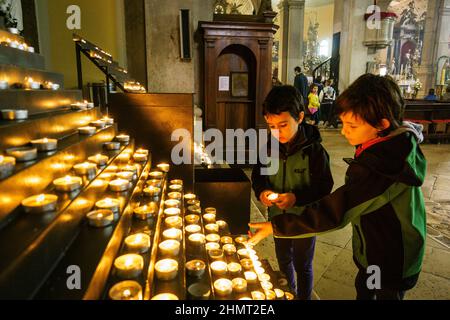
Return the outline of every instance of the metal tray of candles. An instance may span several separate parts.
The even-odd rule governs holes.
[[[24,109],[1,109],[2,119],[7,120],[24,120],[28,119],[28,110]]]

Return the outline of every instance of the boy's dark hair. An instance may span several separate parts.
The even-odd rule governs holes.
[[[379,134],[383,137],[401,126],[403,120],[403,116],[405,105],[400,89],[395,81],[389,76],[379,76],[371,74],[366,74],[361,76],[346,89],[336,100],[336,110],[338,114],[349,112],[359,116],[373,127],[380,127],[382,119],[386,119],[390,122],[391,126]]]
[[[295,72],[299,72],[300,73],[301,72],[301,68],[298,66],[296,66],[294,70]]]
[[[318,90],[319,88],[319,87],[317,83],[313,83],[311,84],[309,90],[310,88],[310,92],[312,92],[312,90],[316,87]]]
[[[305,111],[304,105],[303,98],[299,91],[295,87],[288,85],[280,85],[272,88],[268,95],[263,103],[263,115],[265,116],[268,114],[274,114],[278,115],[284,112],[289,112],[292,117],[297,121],[299,120],[299,114]]]

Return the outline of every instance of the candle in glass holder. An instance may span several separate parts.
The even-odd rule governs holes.
[[[163,280],[168,281],[172,280],[177,276],[178,272],[178,263],[176,260],[172,259],[165,259],[158,261],[155,265],[155,267],[156,275],[159,280]]]
[[[271,276],[266,273],[261,273],[263,274],[258,274],[258,277],[261,282],[266,282],[270,281],[271,278],[269,277]]]
[[[45,194],[41,194],[24,199],[21,203],[27,213],[37,213],[37,214],[46,212],[55,211],[58,198],[56,195]]]
[[[245,293],[247,290],[247,282],[245,279],[241,278],[234,278],[232,281],[232,286],[233,292],[238,293]]]
[[[192,214],[196,214],[200,215],[201,213],[201,207],[196,205],[191,205],[187,207],[188,211],[188,212]]]
[[[285,295],[284,291],[278,288],[275,288],[274,291],[277,299],[283,299]]]
[[[254,267],[255,272],[259,275],[260,275],[265,273],[265,269],[261,267]]]
[[[0,179],[2,179],[12,174],[13,173],[16,162],[16,159],[13,157],[5,157],[0,155]]]
[[[185,216],[185,220],[186,224],[190,225],[193,224],[198,224],[200,219],[200,217],[199,216],[194,214],[190,214],[190,215]]]
[[[214,250],[209,250],[208,253],[209,256],[212,261],[222,261],[224,257],[222,249],[212,249]]]
[[[134,215],[137,219],[142,220],[146,220],[150,218],[154,215],[155,215],[156,209],[157,209],[155,204],[154,203],[150,203],[150,205],[145,205],[138,207],[134,209]]]
[[[200,246],[205,244],[205,237],[204,235],[199,233],[194,233],[196,234],[191,234],[188,238],[190,244],[194,246]]]
[[[170,165],[166,163],[161,163],[157,165],[157,168],[166,173],[169,172],[170,168]]]
[[[195,284],[191,284],[188,288],[188,292],[191,297],[196,300],[205,300],[209,299],[211,293],[209,285],[207,285],[203,283],[193,283]]]
[[[208,251],[212,250],[216,250],[220,249],[220,244],[215,242],[207,242],[205,246],[206,250]]]
[[[215,294],[219,296],[227,296],[231,294],[232,292],[232,281],[228,279],[223,278],[215,281],[214,284]]]
[[[165,218],[165,225],[169,228],[178,228],[178,229],[182,228],[182,225],[183,221],[181,217],[177,216],[171,216],[173,217],[169,217]]]
[[[164,175],[163,172],[159,171],[153,171],[149,173],[149,177],[152,179],[162,179]]]
[[[169,199],[164,202],[164,207],[167,208],[179,208],[180,206],[180,201],[175,199]]]
[[[117,151],[115,150],[120,150],[121,146],[119,142],[105,142],[103,145],[106,150]]]
[[[181,210],[177,208],[166,208],[168,209],[164,209],[164,213],[165,217],[175,216],[179,216],[181,214]]]
[[[238,263],[234,262],[232,262],[228,264],[227,268],[230,275],[234,277],[239,275],[242,270],[242,266]]]
[[[172,228],[165,230],[162,235],[165,240],[172,240],[181,241],[182,239],[182,232],[180,229],[176,228]]]
[[[54,186],[57,191],[66,192],[71,192],[81,188],[82,184],[82,180],[80,177],[66,176],[67,177],[56,179],[52,182]]]
[[[184,199],[187,201],[192,200],[196,200],[196,195],[191,193],[186,194],[184,195]]]
[[[269,281],[261,281],[261,283],[260,283],[262,288],[265,290],[269,290],[273,289],[273,284]]]
[[[44,138],[42,139],[32,140],[31,143],[39,152],[43,152],[52,151],[57,149],[58,140],[56,139],[52,139]]]
[[[119,213],[120,207],[120,201],[116,199],[106,198],[104,199],[99,201],[95,204],[97,209],[105,209],[113,211],[115,213]]]
[[[116,173],[116,177],[120,179],[131,181],[132,181],[135,176],[135,174],[133,172],[129,171],[124,171]]]
[[[96,127],[97,128],[102,129],[106,126],[106,122],[102,120],[95,120],[90,122],[90,126]]]
[[[203,215],[203,219],[206,224],[211,224],[215,223],[216,219],[216,215],[211,213],[208,213]]]
[[[222,230],[226,229],[228,225],[225,221],[221,220],[217,220],[219,221],[216,221],[216,223],[219,227],[221,231]]]
[[[201,227],[199,225],[195,224],[190,224],[192,225],[187,225],[185,228],[186,233],[192,235],[192,234],[196,234],[200,232],[201,231]]]
[[[85,126],[87,127],[82,127],[78,128],[78,131],[80,135],[92,135],[96,133],[97,128],[92,126]]]
[[[121,143],[128,143],[130,139],[130,136],[129,135],[121,134],[122,135],[117,135],[115,138],[115,140]]]
[[[131,157],[130,153],[124,152],[122,153],[116,157],[117,161],[121,163],[128,163],[130,161]]]
[[[133,156],[133,160],[136,162],[143,162],[147,161],[147,155],[143,154],[135,153]]]
[[[265,293],[266,300],[276,300],[276,294],[273,290],[267,289],[268,290],[264,290],[264,295]]]
[[[37,157],[37,148],[24,147],[20,147],[18,148],[11,148],[6,150],[6,154],[15,158],[17,162],[25,162],[35,160]]]
[[[97,166],[95,163],[87,162],[83,162],[85,163],[76,164],[73,168],[76,174],[79,175],[87,175],[89,176],[94,175],[96,174]]]
[[[220,235],[219,235],[215,233],[211,233],[206,235],[206,241],[210,242],[214,242],[219,243],[220,241]]]
[[[223,261],[213,261],[210,266],[212,273],[216,276],[225,276],[227,272],[227,263]]]
[[[252,270],[254,266],[253,265],[253,261],[251,259],[245,258],[246,259],[242,259],[241,258],[240,263],[244,269],[248,271]]]
[[[89,212],[86,216],[88,220],[90,226],[101,228],[101,227],[105,227],[111,225],[114,221],[114,213],[110,210],[97,210]]]
[[[179,254],[180,250],[180,242],[175,240],[165,240],[158,245],[159,250],[162,255],[171,256],[171,257],[176,256]]]
[[[197,259],[189,261],[188,261],[185,266],[188,274],[190,276],[197,277],[199,278],[205,273],[206,265],[204,261]]]
[[[279,196],[279,194],[277,193],[272,193],[267,196],[267,197],[269,201],[273,202],[277,201],[277,200]]]
[[[212,223],[205,225],[205,229],[206,233],[215,233],[219,232],[219,228],[217,224],[213,223]]]
[[[171,184],[173,185],[169,185],[169,190],[172,192],[178,192],[182,191],[183,187],[182,185],[176,184]]]
[[[158,294],[151,298],[151,300],[168,300],[166,301],[173,300],[179,300],[179,299],[175,294],[169,293],[161,293],[163,294]]]
[[[162,180],[158,179],[149,179],[151,180],[147,180],[146,183],[147,186],[151,186],[160,188],[162,183]]]
[[[161,191],[161,189],[157,187],[151,186],[149,186],[143,190],[145,196],[153,198],[154,197],[158,197]]]
[[[167,195],[169,199],[172,199],[181,200],[182,196],[183,195],[179,192],[169,192]]]
[[[150,247],[150,237],[146,234],[142,233],[139,233],[128,236],[125,240],[126,249],[133,252],[144,253],[148,252],[148,251]]]
[[[123,281],[116,284],[109,290],[109,296],[111,300],[142,300],[143,297],[141,285],[137,282],[128,280],[129,281]]]
[[[122,192],[127,190],[131,188],[131,184],[130,181],[122,179],[117,179],[110,182],[109,183],[109,189],[114,192]]]
[[[220,241],[223,245],[226,244],[233,244],[233,239],[229,236],[222,236],[220,240]]]
[[[248,250],[249,249],[240,249],[236,252],[238,253],[240,259],[249,258],[250,258],[250,254]]]
[[[225,244],[224,246],[223,244],[223,249],[225,254],[228,255],[234,255],[236,252],[237,251],[235,246],[232,244]]]
[[[99,175],[99,177],[100,179],[109,181],[113,179],[115,176],[115,174],[111,172],[103,172],[103,173]]]
[[[8,89],[9,85],[8,81],[6,80],[0,80],[0,90],[4,90]]]
[[[266,297],[265,297],[264,293],[263,293],[259,291],[252,291],[251,294],[253,300],[265,300]]]
[[[126,254],[119,257],[115,259],[114,264],[116,271],[118,277],[127,279],[134,278],[138,277],[142,272],[144,264],[144,261],[141,255],[135,254]]]
[[[245,278],[248,283],[255,284],[257,283],[257,276],[255,272],[251,271],[245,271],[244,274]]]
[[[105,166],[109,160],[109,157],[101,154],[96,154],[98,155],[88,157],[88,161],[89,161],[96,164],[100,166]]]

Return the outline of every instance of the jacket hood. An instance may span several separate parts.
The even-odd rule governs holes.
[[[389,134],[389,139],[380,143],[374,145],[363,152],[355,161],[364,165],[384,176],[398,182],[404,183],[411,186],[420,186],[423,184],[426,172],[426,160],[418,144],[423,140],[423,136],[421,132],[421,127],[411,123],[404,123],[403,126]]]

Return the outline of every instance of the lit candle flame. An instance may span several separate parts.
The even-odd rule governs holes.
[[[139,235],[136,235],[134,243],[138,243],[142,242],[143,238],[141,234],[137,234]]]
[[[68,176],[67,176],[64,178],[66,183],[70,183],[72,181],[72,177]]]
[[[45,201],[45,196],[46,195],[43,194],[39,195],[36,199],[37,202],[41,202]]]
[[[129,298],[131,295],[131,291],[128,289],[127,289],[123,291],[123,297],[125,298]]]
[[[97,213],[97,218],[99,219],[103,218],[103,216],[100,212],[98,215]]]
[[[112,199],[108,198],[107,198],[104,200],[105,204],[110,205],[114,204],[113,203]]]
[[[126,266],[124,267],[129,267],[133,265],[133,259],[131,257],[127,257],[124,264]]]
[[[45,138],[41,141],[44,143],[48,143],[48,138]]]

